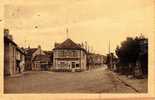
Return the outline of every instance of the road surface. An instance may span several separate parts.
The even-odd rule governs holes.
[[[81,72],[60,72],[40,71],[35,71],[25,72],[23,75],[14,77],[6,77],[4,80],[4,93],[134,93],[135,91],[131,88],[125,85],[121,82],[110,72],[103,67],[102,68],[98,68],[93,70]]]

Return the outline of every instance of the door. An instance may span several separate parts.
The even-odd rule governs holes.
[[[75,62],[72,62],[72,72],[75,72]]]

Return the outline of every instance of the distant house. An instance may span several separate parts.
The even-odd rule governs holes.
[[[25,63],[26,61],[25,70],[35,70],[36,67],[33,61],[34,61],[34,58],[38,55],[45,55],[45,54],[41,48],[41,46],[38,46],[38,48],[31,48],[29,47],[25,49],[26,51],[26,56]]]
[[[24,71],[25,61],[25,54],[24,50],[18,47],[18,46],[13,40],[12,36],[9,34],[9,30],[8,29],[4,29],[4,73],[5,77],[7,75],[14,75],[18,73],[22,73]]]
[[[64,43],[55,44],[55,48],[53,50],[53,69],[58,70],[67,70],[71,71],[86,70],[86,53],[85,49],[81,48],[82,47],[78,44],[77,44],[70,39],[68,39],[63,42]]]
[[[32,70],[39,70],[44,71],[49,70],[51,66],[50,65],[51,59],[46,55],[36,55],[33,59],[33,61],[32,59],[33,65]]]
[[[48,57],[49,61],[48,60],[49,71],[53,66],[53,51],[44,51],[45,55]]]
[[[88,63],[91,64],[98,65],[102,65],[105,61],[105,56],[100,54],[90,53],[86,56],[88,56]]]
[[[94,53],[88,53],[87,56],[87,61],[88,69],[91,69],[95,67],[95,65],[103,65],[105,62],[105,58],[107,58],[103,55]]]

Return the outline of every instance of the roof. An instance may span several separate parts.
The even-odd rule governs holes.
[[[25,55],[25,53],[24,49],[23,49],[19,47],[17,47],[17,50],[21,53]]]
[[[105,55],[93,53],[87,53],[89,57],[90,56],[98,56],[105,57]]]
[[[50,62],[52,60],[46,55],[36,55],[33,60],[36,61],[44,61],[42,62],[46,61]]]
[[[5,36],[4,37],[4,42],[9,42],[16,46],[18,45],[12,40]]]
[[[53,51],[44,51],[45,55],[49,57],[49,58],[53,58]]]
[[[79,44],[77,44],[70,39],[68,39],[66,40],[62,43],[55,47],[53,50],[62,49],[69,49],[78,50],[82,50],[86,51],[86,50],[82,48]]]
[[[26,53],[31,55],[39,48],[30,48],[26,50],[28,52]]]
[[[53,51],[42,51],[47,55],[52,55],[53,53]]]
[[[4,37],[4,42],[7,42],[13,44],[15,47],[16,45],[16,48],[20,53],[25,54],[24,50],[23,50],[12,40],[5,36]]]

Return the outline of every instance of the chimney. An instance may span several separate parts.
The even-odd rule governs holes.
[[[4,36],[11,40],[13,40],[13,36],[9,34],[9,29],[6,29],[5,27],[4,32]]]
[[[58,43],[56,43],[55,42],[54,47],[56,47],[60,44]]]
[[[29,44],[28,49],[30,49],[30,45]]]
[[[38,45],[38,48],[41,49],[41,47],[42,46]]]
[[[9,36],[9,29],[6,29],[5,27],[4,32],[4,36],[7,37]]]

